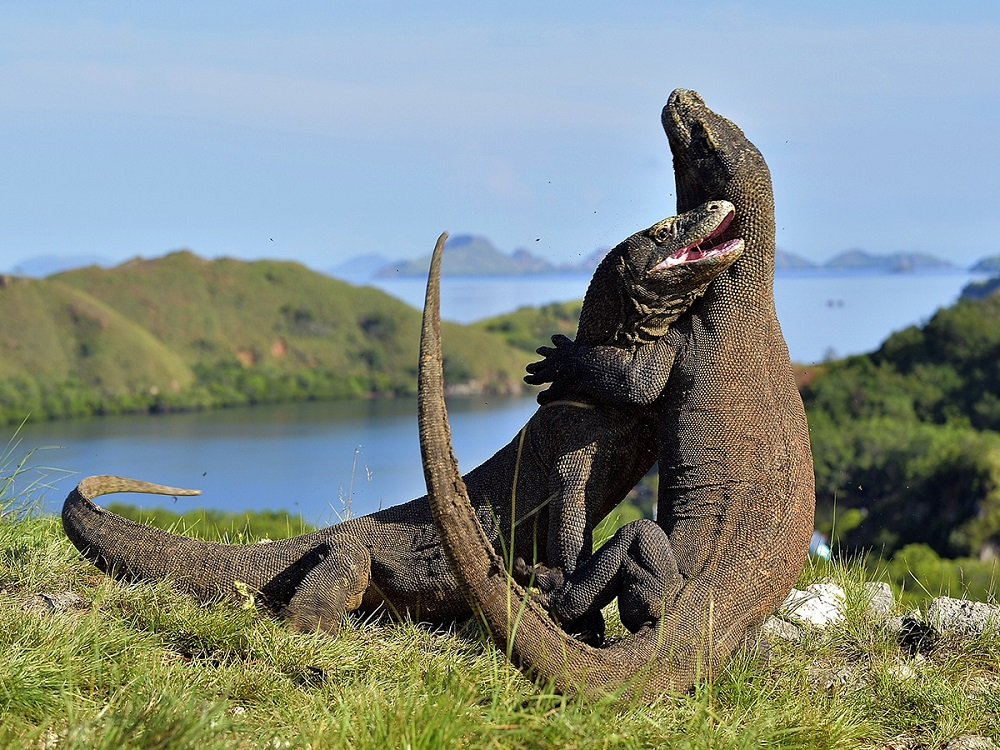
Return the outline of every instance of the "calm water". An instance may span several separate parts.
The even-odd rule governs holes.
[[[376,401],[293,404],[152,417],[118,417],[24,426],[20,434],[19,456],[34,447],[28,480],[45,476],[52,489],[43,490],[43,507],[57,511],[68,491],[83,477],[94,473],[116,474],[205,491],[200,499],[177,499],[135,495],[118,498],[144,507],[161,506],[179,510],[201,506],[233,511],[285,508],[301,514],[309,521],[325,525],[342,518],[349,505],[354,516],[421,496],[425,491],[418,444],[415,398]],[[536,407],[533,397],[495,400],[449,399],[449,408],[457,455],[463,470],[479,464],[515,435]]]
[[[125,417],[28,425],[21,431],[15,457],[35,448],[32,477],[43,477],[52,487],[40,496],[46,508],[56,510],[71,487],[83,476],[98,473],[117,474],[204,490],[204,497],[193,500],[121,495],[121,499],[146,506],[161,505],[178,509],[200,506],[229,510],[288,508],[319,524],[334,522],[348,507],[355,516],[424,494],[417,438],[415,400],[300,404],[152,417]],[[778,310],[793,359],[813,363],[833,353],[839,356],[873,350],[890,332],[927,319],[937,308],[952,303],[972,276],[964,273],[932,274],[852,274],[784,273],[775,282]],[[465,322],[529,305],[581,297],[588,279],[571,276],[521,279],[445,279],[442,292],[444,317]],[[534,410],[534,398],[449,400],[456,449],[463,471],[474,467],[508,441]],[[415,306],[422,301],[423,280],[381,281],[378,286]]]
[[[889,333],[925,320],[938,308],[953,303],[967,283],[984,277],[964,272],[887,274],[866,272],[788,272],[779,273],[774,284],[777,309],[793,360],[803,363],[816,363],[828,357],[862,353],[876,349]],[[442,318],[466,324],[522,307],[582,298],[590,278],[582,275],[491,278],[454,277],[442,279]],[[369,283],[415,307],[422,307],[425,284],[423,279],[376,279]]]

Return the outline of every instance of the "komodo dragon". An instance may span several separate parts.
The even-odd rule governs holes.
[[[104,571],[128,580],[172,580],[201,599],[232,598],[237,581],[262,605],[300,629],[337,629],[344,611],[360,606],[370,612],[380,605],[435,621],[468,613],[467,605],[443,555],[426,497],[292,539],[254,545],[222,545],[193,540],[130,522],[93,504],[95,497],[119,491],[188,496],[198,493],[113,477],[93,477],[83,480],[64,502],[63,521],[67,536],[88,559]],[[590,554],[592,526],[616,506],[655,462],[655,424],[644,407],[604,408],[579,400],[559,402],[540,408],[510,443],[465,477],[480,520],[497,550],[512,548],[515,555],[571,571]],[[657,339],[717,274],[739,257],[743,245],[732,245],[724,252],[700,245],[722,231],[732,218],[732,205],[719,200],[660,222],[622,242],[608,254],[595,273],[583,305],[577,338],[588,343],[630,346]],[[599,615],[582,624],[566,623],[598,641],[604,627]],[[569,515],[578,523],[563,525],[561,516]]]
[[[574,356],[584,363],[568,377],[590,374],[593,382],[572,382],[615,402],[653,401],[660,392],[643,392],[644,373],[628,373],[639,361],[656,371],[660,348],[677,350],[668,389],[654,408],[659,413],[660,489],[658,516],[670,541],[662,555],[673,555],[683,584],[661,604],[659,620],[601,649],[593,648],[565,635],[531,596],[505,573],[469,505],[453,454],[444,403],[437,298],[429,293],[422,332],[418,404],[422,454],[431,507],[446,552],[472,606],[481,612],[495,639],[521,667],[562,691],[595,694],[614,692],[650,696],[689,689],[699,677],[711,679],[753,629],[772,613],[790,590],[806,558],[814,511],[813,471],[804,411],[794,383],[787,350],[775,313],[773,294],[775,240],[771,177],[762,156],[737,126],[710,110],[694,91],[676,90],[663,110],[663,122],[673,154],[680,210],[710,198],[730,200],[736,207],[736,218],[722,237],[741,236],[747,245],[743,256],[711,285],[706,293],[660,342],[631,352],[596,351],[576,343]]]

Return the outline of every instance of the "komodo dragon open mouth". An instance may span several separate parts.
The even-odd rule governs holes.
[[[738,249],[742,250],[744,243],[742,237],[723,241],[719,240],[735,217],[735,211],[729,211],[722,219],[717,227],[702,239],[678,249],[658,264],[649,270],[648,275],[654,275],[668,270],[677,266],[724,256]]]

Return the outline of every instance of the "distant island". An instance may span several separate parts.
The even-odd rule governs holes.
[[[952,262],[928,254],[900,252],[885,254],[875,254],[859,248],[853,248],[838,254],[823,264],[822,268],[830,270],[881,270],[891,272],[907,272],[929,270],[958,270]]]
[[[471,234],[459,234],[449,238],[443,268],[444,275],[474,277],[576,274],[590,276],[610,248],[598,247],[576,262],[556,263],[523,247],[507,253],[500,250],[485,236]],[[1000,255],[983,257],[966,267],[930,254],[901,251],[877,254],[861,248],[849,248],[820,264],[786,249],[778,247],[774,266],[779,271],[862,271],[890,273],[967,271],[978,274],[1000,274]],[[424,278],[429,264],[430,254],[414,259],[392,259],[385,254],[369,253],[355,256],[322,271],[325,275],[354,283],[365,283],[375,279],[400,278]],[[82,255],[44,255],[24,259],[6,271],[10,276],[41,278],[87,266],[111,267],[114,263],[105,257]]]
[[[467,234],[461,234],[450,237],[447,243],[442,270],[444,275],[459,276],[514,276],[534,274],[559,274],[572,273],[591,274],[610,248],[598,248],[577,263],[556,264],[523,248],[519,248],[508,254],[497,249],[490,240],[485,237]],[[348,280],[407,277],[425,277],[430,261],[430,254],[416,258],[392,261],[377,255],[368,255],[355,257],[329,270],[330,275]]]
[[[1000,274],[1000,255],[988,257],[981,259],[971,266],[970,271],[977,273],[981,273]]]
[[[554,263],[521,247],[509,253],[500,252],[487,237],[467,234],[453,236],[447,244],[442,273],[448,276],[520,276],[550,274],[591,274],[609,249],[598,248],[577,263]],[[816,263],[780,247],[776,255],[776,271],[868,271],[894,273],[967,270],[974,273],[992,273],[1000,270],[1000,256],[983,258],[965,270],[948,260],[924,253],[909,252],[875,253],[859,248],[852,248],[839,253],[823,263]],[[355,282],[380,278],[417,278],[425,276],[430,256],[392,261],[381,255],[356,256],[327,271],[332,276]]]

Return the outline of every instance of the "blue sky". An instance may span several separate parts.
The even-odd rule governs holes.
[[[1000,251],[1000,12],[986,2],[831,3],[773,2],[526,3],[264,2],[187,3],[2,2],[0,41],[0,271],[37,255],[98,255],[115,261],[188,247],[205,256],[294,258],[322,270],[363,252],[405,258],[427,253],[441,230],[487,235],[502,251],[524,246],[557,262],[573,260],[674,212],[671,165],[658,114],[672,88],[697,88],[711,105],[739,123],[765,154],[774,175],[780,246],[818,261],[855,245],[878,251],[910,250],[953,256],[963,265]]]

